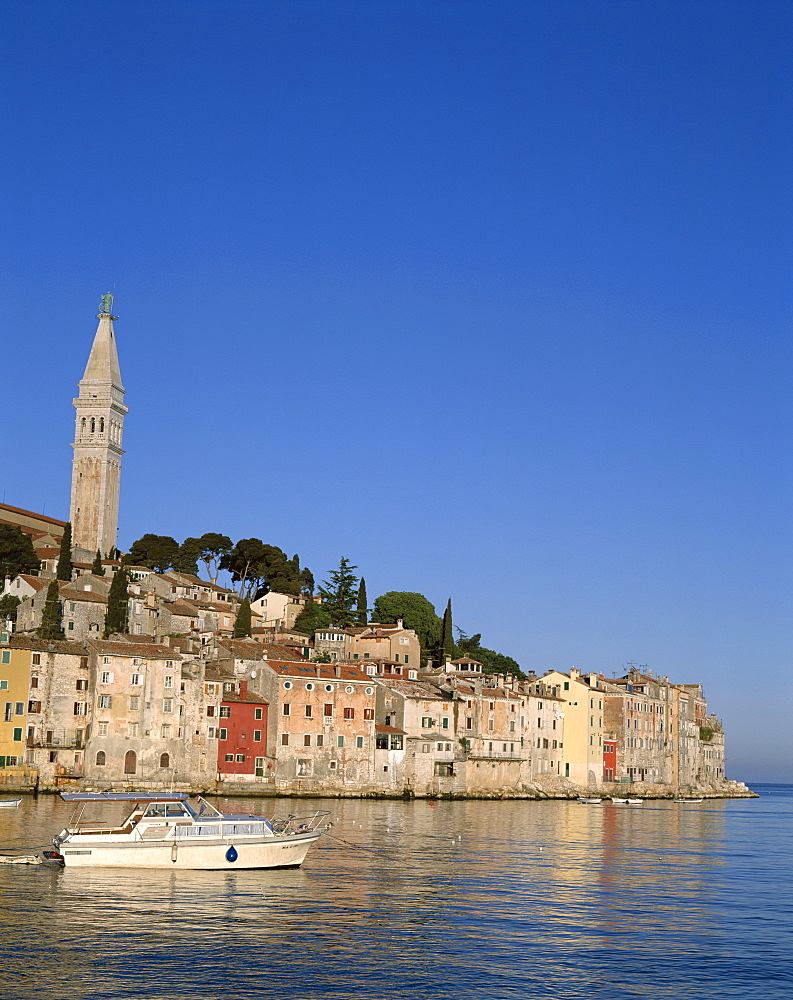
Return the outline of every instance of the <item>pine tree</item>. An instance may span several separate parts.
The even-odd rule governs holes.
[[[63,639],[64,635],[61,625],[61,610],[59,598],[59,590],[58,579],[51,581],[48,587],[41,622],[37,631],[38,638],[47,639]]]
[[[241,603],[237,613],[233,634],[233,638],[239,638],[250,637],[251,633],[251,606],[249,598],[245,598]]]
[[[345,628],[354,624],[357,616],[353,610],[356,600],[358,579],[352,571],[358,567],[351,565],[347,557],[342,557],[338,568],[330,573],[330,578],[319,591],[326,609],[330,612],[332,623],[338,627]]]
[[[71,554],[72,532],[71,523],[67,523],[61,541],[59,557],[56,572],[56,579],[63,581],[71,581],[73,568],[71,558]]]
[[[357,624],[364,627],[368,621],[367,594],[366,589],[365,578],[361,577],[358,594],[357,607]]]
[[[98,548],[92,565],[92,574],[99,576],[105,575],[105,569],[102,564],[101,554]]]
[[[114,574],[108,597],[108,604],[104,628],[104,638],[106,639],[113,633],[125,633],[127,626],[128,594],[128,581],[126,570],[122,567]]]
[[[441,637],[439,652],[441,665],[445,660],[446,656],[452,656],[454,652],[454,648],[451,599],[449,598],[442,622]]]

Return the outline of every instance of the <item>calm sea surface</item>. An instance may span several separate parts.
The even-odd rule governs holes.
[[[790,999],[793,987],[793,785],[757,785],[760,799],[683,805],[649,802],[637,807],[587,806],[574,802],[439,802],[234,800],[233,808],[284,814],[316,807],[332,810],[333,827],[298,871],[138,872],[0,866],[0,996],[5,1000],[62,1000],[66,998],[192,1000],[223,998],[456,998],[618,998],[651,997]],[[0,815],[0,850],[29,850],[45,845],[69,818],[71,807],[52,797],[41,797]]]

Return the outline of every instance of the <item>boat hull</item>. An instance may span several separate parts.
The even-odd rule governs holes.
[[[321,833],[310,833],[303,836],[284,838],[273,837],[255,841],[215,839],[196,843],[192,839],[153,842],[139,841],[132,844],[96,838],[63,841],[58,850],[66,868],[110,867],[127,868],[209,870],[297,868],[302,864],[309,849]]]

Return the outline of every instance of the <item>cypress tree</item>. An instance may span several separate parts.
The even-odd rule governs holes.
[[[41,622],[37,632],[38,637],[45,639],[64,639],[64,634],[61,627],[61,609],[59,599],[59,590],[58,579],[51,581],[48,587]]]
[[[107,639],[113,633],[125,633],[127,625],[128,595],[128,580],[125,568],[121,567],[114,575],[108,596],[108,604],[104,628],[104,638]]]
[[[445,661],[446,655],[452,656],[454,651],[454,646],[452,624],[452,611],[451,600],[449,598],[442,622],[440,649],[440,658],[441,664]]]
[[[367,597],[365,579],[362,577],[360,581],[357,604],[357,622],[359,626],[365,626],[368,621]]]
[[[245,598],[241,603],[237,613],[233,634],[233,638],[239,638],[250,637],[251,633],[251,606],[249,598]]]
[[[98,548],[92,565],[92,574],[99,576],[105,575],[105,569],[102,564],[101,554]]]
[[[72,531],[71,524],[69,521],[66,525],[61,541],[59,557],[56,572],[56,580],[71,581],[72,577],[71,545],[72,541]]]

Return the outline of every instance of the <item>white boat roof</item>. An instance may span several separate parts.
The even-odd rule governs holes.
[[[145,792],[100,792],[96,793],[88,792],[61,793],[62,801],[73,802],[127,801],[138,802],[166,802],[185,801],[189,798],[188,794],[180,792]]]

